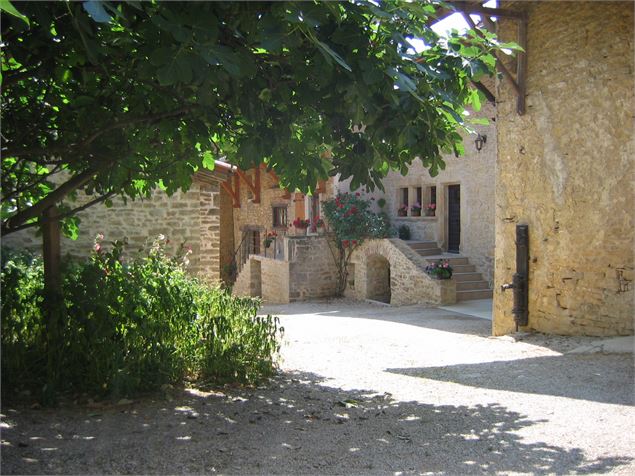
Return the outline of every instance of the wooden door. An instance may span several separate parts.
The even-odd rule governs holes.
[[[460,234],[461,230],[460,217],[460,185],[449,185],[448,190],[448,252],[455,253],[459,253],[460,243]]]

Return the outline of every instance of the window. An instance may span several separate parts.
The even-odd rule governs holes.
[[[409,204],[409,197],[408,188],[401,188],[400,191],[400,202],[399,206],[404,205],[408,206]]]
[[[430,186],[430,204],[435,204],[436,206],[437,200],[437,188],[436,186],[432,186],[431,188]]]
[[[287,227],[287,206],[273,206],[273,227]]]
[[[416,203],[420,205],[418,206],[422,206],[422,187],[416,187],[415,189]]]

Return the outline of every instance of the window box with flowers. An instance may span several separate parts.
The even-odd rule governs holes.
[[[407,216],[408,205],[403,204],[398,208],[397,212],[398,216],[403,217]]]
[[[411,216],[413,216],[420,217],[422,208],[420,203],[418,202],[411,206]]]
[[[436,204],[432,203],[431,203],[426,206],[425,213],[426,216],[435,216],[436,208]]]
[[[441,280],[447,280],[452,278],[453,269],[452,268],[447,260],[439,260],[430,264],[425,267],[425,272],[434,279]]]
[[[297,218],[293,221],[293,227],[295,228],[295,232],[296,236],[306,235],[307,229],[310,225],[310,221],[305,219]]]

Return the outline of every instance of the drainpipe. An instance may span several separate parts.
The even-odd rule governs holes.
[[[528,247],[529,243],[528,234],[528,225],[516,225],[516,273],[513,275],[511,283],[502,284],[501,289],[504,293],[507,289],[513,289],[513,305],[512,312],[516,326],[517,333],[519,326],[528,326],[528,272],[529,258]]]

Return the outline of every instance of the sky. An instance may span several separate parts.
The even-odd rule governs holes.
[[[468,25],[461,13],[455,13],[432,25],[431,27],[435,32],[441,36],[447,36],[447,33],[453,29],[455,29],[461,32],[469,29]],[[422,40],[412,39],[410,42],[417,52],[422,51],[424,46]],[[497,8],[497,0],[490,0],[483,4],[484,7]],[[481,18],[479,15],[469,15],[477,25]]]

